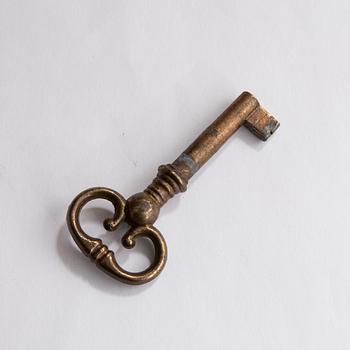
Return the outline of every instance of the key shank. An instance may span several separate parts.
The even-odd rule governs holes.
[[[240,127],[244,125],[255,135],[261,140],[266,141],[274,132],[279,126],[279,122],[260,106],[257,99],[250,92],[244,92],[190,145],[172,164],[162,165],[159,167],[157,176],[145,190],[132,196],[127,200],[125,212],[126,220],[133,226],[148,225],[152,225],[158,217],[160,209],[165,203],[177,193],[186,191],[188,181],[220,148]]]

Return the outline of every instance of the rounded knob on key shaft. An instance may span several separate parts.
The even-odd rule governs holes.
[[[126,220],[131,226],[135,226],[152,225],[157,219],[159,215],[160,207],[158,203],[148,194],[144,192],[140,192],[130,197],[127,201],[125,210]]]

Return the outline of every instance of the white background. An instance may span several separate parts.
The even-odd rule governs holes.
[[[1,349],[333,349],[350,349],[350,196],[349,175],[350,1],[115,1],[67,0],[56,1],[0,0],[0,306]],[[191,181],[188,192],[175,198],[164,207],[156,224],[167,240],[169,256],[165,270],[157,280],[147,286],[125,286],[113,280],[95,268],[77,249],[70,237],[65,224],[66,209],[74,196],[85,188],[98,185],[114,188],[126,197],[145,188],[156,173],[157,165],[173,161],[197,135],[244,90],[250,90],[281,123],[281,127],[268,142],[262,143],[246,130],[241,129]],[[84,227],[117,250],[118,261],[125,267],[135,271],[146,267],[153,253],[147,243],[139,243],[133,255],[119,246],[121,233],[105,234],[100,222],[110,214],[110,206],[98,201],[84,212]]]

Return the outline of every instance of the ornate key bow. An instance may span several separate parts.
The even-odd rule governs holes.
[[[162,235],[153,225],[158,217],[160,209],[168,200],[178,193],[186,191],[188,181],[216,152],[239,127],[244,125],[261,140],[266,141],[279,126],[279,122],[260,106],[256,98],[248,92],[243,92],[172,164],[160,166],[156,177],[145,190],[132,196],[127,200],[116,191],[102,187],[88,189],[80,193],[73,201],[68,209],[67,218],[68,227],[74,240],[83,253],[91,258],[101,270],[119,281],[130,284],[143,284],[149,282],[158,276],[164,267],[167,259],[167,245]],[[126,271],[117,262],[114,254],[100,239],[94,238],[85,233],[80,224],[79,217],[82,209],[90,200],[103,199],[111,202],[114,207],[114,217],[104,220],[104,227],[109,231],[115,230],[124,219],[131,227],[123,236],[122,243],[125,248],[134,248],[137,237],[146,237],[152,241],[155,252],[152,264],[144,271],[135,273]]]

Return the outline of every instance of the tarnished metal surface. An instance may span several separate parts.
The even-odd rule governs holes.
[[[117,192],[110,189],[98,187],[89,189],[79,194],[70,205],[67,215],[67,223],[71,234],[78,246],[85,255],[90,257],[93,262],[107,274],[120,281],[130,284],[143,284],[149,282],[159,275],[165,265],[167,257],[167,249],[165,241],[162,235],[153,225],[159,216],[160,208],[171,198],[178,193],[186,191],[188,181],[218,150],[237,129],[243,125],[265,142],[275,131],[279,126],[279,122],[260,106],[256,98],[248,92],[244,92],[171,164],[160,166],[156,177],[145,190],[132,196],[127,201]],[[121,222],[125,220],[130,226],[129,231],[122,237],[122,244],[127,248],[133,248],[138,237],[146,237],[152,241],[155,251],[154,261],[146,270],[136,273],[128,272],[119,266],[112,251],[98,239],[92,237],[85,233],[81,227],[79,221],[80,213],[85,204],[92,200],[101,198],[109,201],[114,205],[115,212],[113,217],[105,220],[104,225],[107,230],[112,231],[116,229]]]

